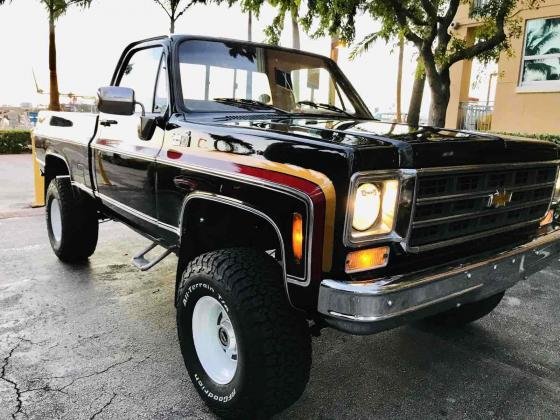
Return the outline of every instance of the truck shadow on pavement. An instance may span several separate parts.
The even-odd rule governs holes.
[[[314,364],[308,389],[300,401],[280,417],[286,418],[310,416],[314,418],[437,418],[458,417],[465,418],[524,417],[557,418],[560,412],[560,368],[558,363],[557,344],[538,343],[518,325],[519,321],[499,313],[462,329],[448,329],[432,326],[421,322],[369,337],[351,337],[330,330],[314,342]]]

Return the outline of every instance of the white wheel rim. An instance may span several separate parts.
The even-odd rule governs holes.
[[[238,358],[236,338],[232,323],[225,309],[219,301],[210,296],[203,296],[197,302],[194,309],[192,317],[192,326],[194,346],[199,360],[207,375],[215,382],[221,385],[229,384],[235,375],[237,368]]]
[[[57,242],[60,242],[62,234],[62,229],[61,214],[60,207],[58,199],[54,198],[50,204],[50,223],[52,232],[54,237]]]

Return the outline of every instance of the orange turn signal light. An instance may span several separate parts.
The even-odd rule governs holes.
[[[379,247],[350,252],[347,256],[346,260],[345,269],[346,273],[353,273],[372,269],[385,267],[387,265],[390,251],[388,245],[383,247]]]
[[[292,249],[293,255],[295,259],[298,264],[301,262],[303,254],[303,242],[304,238],[303,229],[303,220],[302,215],[298,213],[294,213],[292,223]]]
[[[541,220],[540,225],[542,227],[552,223],[554,218],[554,212],[553,210],[549,210],[544,218]]]

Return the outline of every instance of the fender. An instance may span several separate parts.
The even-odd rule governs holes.
[[[183,222],[188,220],[187,218],[188,204],[195,200],[205,200],[219,203],[234,207],[239,210],[248,212],[264,220],[272,228],[276,235],[280,250],[279,260],[282,268],[284,288],[290,305],[295,308],[291,299],[288,287],[288,277],[286,268],[285,249],[284,241],[280,230],[277,224],[266,214],[247,203],[222,195],[199,191],[195,191],[187,196],[184,200],[182,207],[181,214],[182,215],[179,226],[181,234],[181,242],[183,242],[183,231],[184,233],[187,225]]]
[[[46,165],[48,156],[52,156],[64,162],[67,168],[68,172],[68,173],[71,177],[70,165],[68,163],[67,158],[62,155],[49,150],[45,153],[45,162],[41,162],[41,161],[37,159],[39,162],[44,164],[44,169],[46,169]]]

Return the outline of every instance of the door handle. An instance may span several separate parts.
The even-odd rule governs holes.
[[[110,125],[118,124],[118,121],[114,120],[102,120],[100,123],[100,125],[107,127],[112,126]]]

